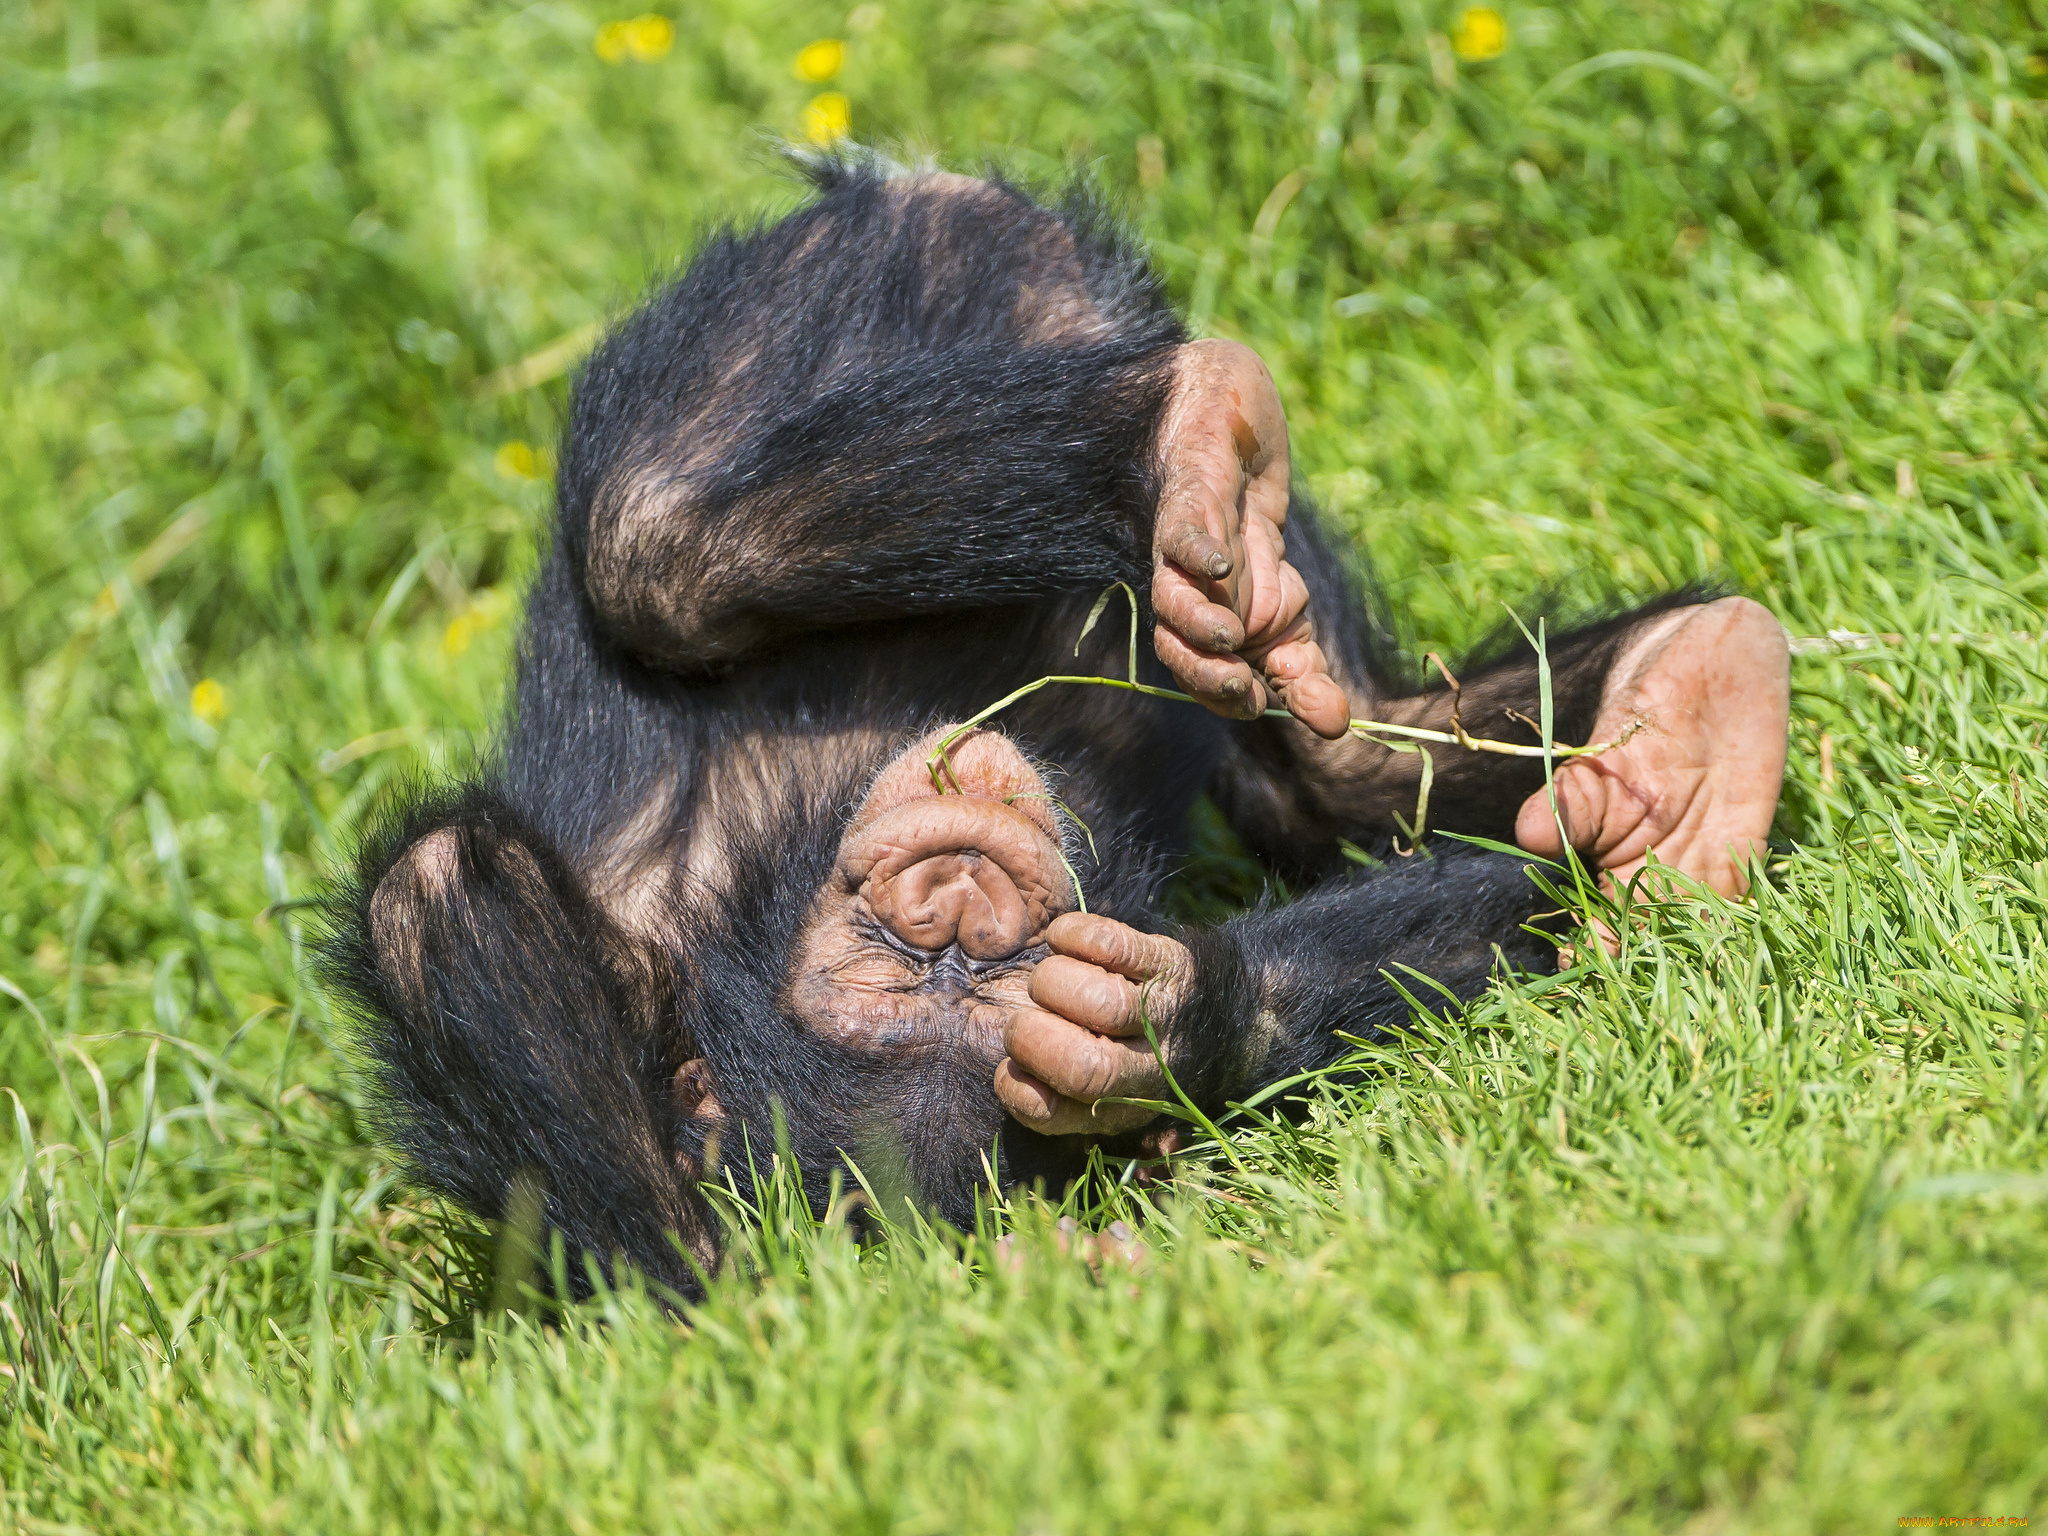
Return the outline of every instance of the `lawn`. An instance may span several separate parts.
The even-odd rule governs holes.
[[[1488,19],[1416,0],[754,4],[684,0],[655,20],[561,4],[0,0],[0,1120],[0,1523],[27,1531],[1875,1531],[1910,1517],[2048,1515],[2048,861],[2048,501],[2048,10],[2006,3],[1570,0]],[[410,1194],[361,1131],[337,1018],[307,975],[308,906],[378,796],[486,745],[549,498],[550,449],[579,347],[717,221],[792,204],[774,145],[844,118],[861,140],[1044,178],[1080,164],[1125,204],[1197,329],[1256,345],[1280,378],[1307,484],[1373,555],[1405,644],[1457,649],[1500,624],[1701,579],[1757,596],[1798,636],[1791,764],[1767,883],[1749,904],[1653,913],[1622,951],[1379,1048],[1295,1126],[1239,1117],[1146,1217],[1144,1271],[1091,1273],[1029,1201],[965,1239],[904,1224],[879,1245],[780,1207],[740,1233],[736,1262],[681,1325],[629,1291],[552,1320],[501,1283],[489,1236]],[[1188,900],[1230,889],[1228,850],[1212,836]]]

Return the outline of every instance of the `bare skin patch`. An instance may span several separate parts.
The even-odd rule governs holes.
[[[792,796],[808,806],[820,820],[844,808],[847,784],[857,784],[896,734],[868,727],[850,727],[801,735],[752,731],[733,733],[716,757],[699,765],[682,843],[680,875],[693,888],[709,891],[727,889],[734,874],[734,850],[763,829],[772,828]]]
[[[429,948],[444,948],[446,934],[465,931],[473,924],[465,881],[464,833],[450,827],[426,834],[411,845],[379,883],[370,901],[370,929],[381,969],[411,1007],[425,1007],[427,991],[426,958]],[[553,904],[543,872],[531,852],[522,845],[480,829],[467,834],[481,842],[493,877],[510,882],[529,905]]]
[[[1016,339],[1025,345],[1077,345],[1109,336],[1113,329],[1088,292],[1086,276],[1072,232],[1058,219],[1009,190],[989,182],[948,172],[917,172],[890,185],[909,213],[920,201],[966,208],[980,219],[1012,223],[1023,231],[1008,261],[1017,276],[1016,298],[1010,313]],[[961,279],[971,281],[966,255],[961,256]],[[953,254],[941,248],[941,260]]]
[[[645,943],[659,942],[671,937],[661,920],[673,882],[677,840],[675,780],[667,777],[653,786],[630,816],[595,850],[582,871],[591,898],[630,938]]]
[[[424,1008],[426,999],[425,928],[432,916],[450,910],[460,884],[460,834],[449,828],[427,834],[412,845],[380,881],[370,901],[370,931],[382,973],[412,1008]]]
[[[1084,288],[1077,265],[1072,282],[1020,283],[1013,311],[1014,322],[1022,340],[1039,345],[1079,346],[1109,338],[1115,331]]]

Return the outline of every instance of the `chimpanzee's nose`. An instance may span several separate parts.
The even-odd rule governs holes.
[[[977,960],[1001,959],[1023,950],[1036,935],[1031,915],[1014,879],[994,860],[972,849],[941,853],[918,861],[878,885],[870,882],[870,905],[876,917],[907,942],[930,953],[957,943],[964,955]]]
[[[955,944],[972,961],[1007,959],[1033,944],[1052,919],[1073,905],[1072,884],[1066,877],[1059,847],[1033,819],[1013,806],[975,795],[949,794],[912,800],[851,835],[843,849],[838,878],[847,892],[861,894],[873,917],[906,943],[934,955]]]

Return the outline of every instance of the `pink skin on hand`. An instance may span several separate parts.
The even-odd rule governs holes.
[[[1030,980],[1030,1006],[1014,1009],[1006,1020],[1004,1043],[1008,1054],[996,1069],[995,1092],[1016,1120],[1041,1134],[1107,1136],[1134,1129],[1154,1118],[1151,1111],[1139,1106],[1094,1101],[1124,1097],[1158,1099],[1166,1094],[1165,1079],[1143,1026],[1148,1021],[1162,1039],[1192,980],[1193,962],[1184,946],[1167,937],[1144,933],[1101,915],[1069,913],[1055,919],[1044,935],[1053,953],[1035,967]]]
[[[1319,735],[1334,740],[1347,730],[1351,708],[1316,641],[1304,582],[1284,557],[1290,468],[1286,421],[1271,375],[1256,353],[1238,343],[1209,339],[1179,349],[1175,386],[1162,423],[1157,448],[1162,485],[1155,521],[1152,599],[1156,616],[1155,651],[1184,690],[1220,715],[1254,719],[1276,699]]]
[[[1592,739],[1615,740],[1635,728],[1623,746],[1565,764],[1555,776],[1559,812],[1572,845],[1602,872],[1610,888],[1644,868],[1648,853],[1726,897],[1740,896],[1749,886],[1748,868],[1761,853],[1775,812],[1785,764],[1789,713],[1789,655],[1783,628],[1767,610],[1747,599],[1731,598],[1674,611],[1647,626],[1616,659],[1607,679]],[[1564,845],[1546,793],[1539,790],[1522,805],[1516,825],[1516,842],[1533,854],[1560,858]]]

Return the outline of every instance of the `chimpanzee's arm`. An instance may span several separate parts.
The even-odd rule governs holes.
[[[1138,1108],[1094,1102],[1115,1097],[1163,1098],[1167,1089],[1143,1026],[1150,1021],[1180,1087],[1211,1113],[1265,1086],[1338,1059],[1348,1047],[1341,1035],[1369,1036],[1406,1022],[1411,1011],[1402,989],[1429,1006],[1475,997],[1504,966],[1534,969],[1554,964],[1554,944],[1526,926],[1555,910],[1518,859],[1457,853],[1322,887],[1283,909],[1256,912],[1181,940],[1139,932],[1113,920],[1076,914],[1059,918],[1047,934],[1053,952],[1032,974],[1032,1008],[1016,1010],[1005,1033],[1009,1056],[996,1073],[998,1095],[1020,1122],[1051,1134],[1116,1134],[1151,1118]]]
[[[943,174],[890,177],[851,161],[823,177],[824,195],[776,224],[713,238],[681,278],[606,339],[577,383],[560,478],[562,540],[593,605],[612,634],[648,662],[684,670],[718,666],[793,631],[977,607],[1140,579],[1150,571],[1149,451],[1170,393],[1173,354],[1186,337],[1135,249],[1080,207],[1044,208],[1010,188]]]

